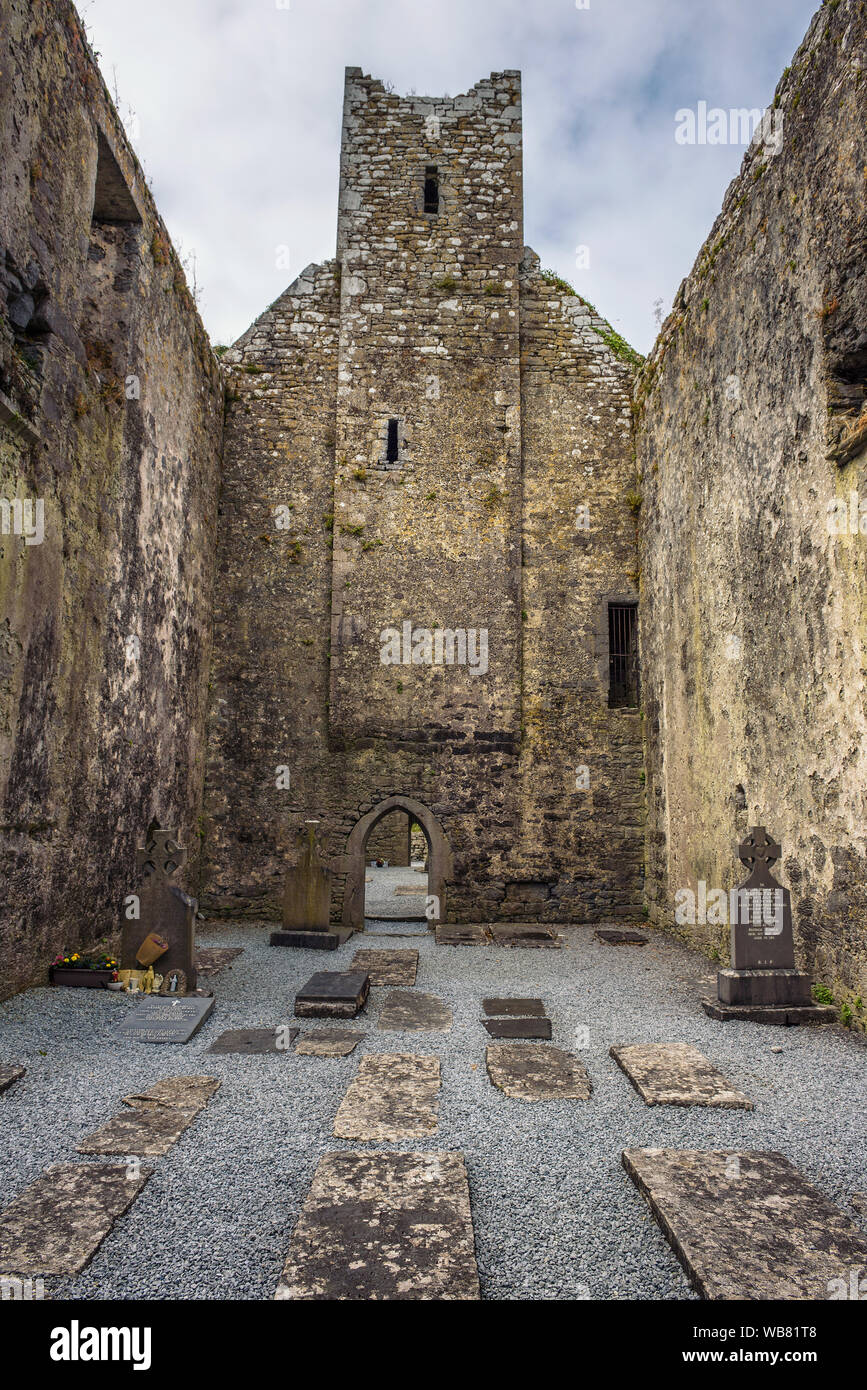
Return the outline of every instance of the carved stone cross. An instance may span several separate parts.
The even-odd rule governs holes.
[[[768,836],[764,826],[752,827],[750,833],[739,846],[739,857],[741,861],[747,868],[752,869],[758,865],[763,865],[766,873],[770,870],[771,866],[778,861],[781,855],[781,847]]]
[[[165,880],[182,866],[186,858],[186,850],[179,845],[175,831],[162,829],[155,818],[148,827],[145,846],[136,850],[137,865],[146,878],[155,875],[160,879]]]
[[[770,838],[764,826],[754,826],[738,848],[739,858],[749,871],[749,877],[733,893],[734,912],[731,918],[731,958],[734,971],[780,969],[792,971],[795,967],[790,895],[772,876],[771,868],[781,857],[781,846]]]
[[[137,849],[136,861],[143,878],[135,896],[139,902],[139,914],[124,921],[121,960],[122,969],[138,969],[137,954],[145,937],[152,932],[168,941],[168,949],[159,959],[160,973],[169,980],[173,973],[182,976],[188,990],[196,989],[195,930],[196,900],[182,891],[172,877],[186,861],[187,853],[179,844],[176,830],[165,830],[155,818],[147,828],[144,846]]]

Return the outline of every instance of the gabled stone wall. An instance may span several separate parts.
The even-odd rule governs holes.
[[[355,68],[347,70],[336,263],[309,268],[226,356],[229,398],[219,552],[205,896],[210,911],[273,915],[305,821],[318,820],[323,853],[336,874],[332,915],[343,914],[348,836],[360,818],[393,796],[415,799],[435,816],[453,858],[444,911],[455,921],[498,917],[580,921],[639,910],[641,853],[640,721],[637,711],[607,709],[607,597],[635,597],[635,525],[627,500],[634,476],[629,411],[630,370],[611,351],[606,324],[573,295],[553,290],[522,245],[521,117],[518,73],[495,74],[459,98],[401,98]],[[438,631],[487,634],[486,666],[411,659],[413,647]],[[425,172],[436,166],[440,208],[424,212]],[[591,542],[574,522],[579,499],[593,508]],[[388,628],[400,635],[400,660],[382,662]],[[591,764],[591,790],[576,790],[576,763]],[[388,420],[398,421],[398,457],[388,459]],[[411,642],[403,661],[404,623]]]

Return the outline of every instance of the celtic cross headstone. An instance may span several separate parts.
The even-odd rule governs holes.
[[[768,834],[764,826],[755,826],[738,846],[738,855],[750,875],[730,896],[731,967],[718,972],[718,1000],[724,1017],[738,1016],[738,1010],[764,1010],[767,1016],[756,1021],[772,1021],[774,1010],[802,1009],[811,1007],[811,979],[805,972],[796,969],[790,892],[774,879],[771,869],[781,856],[781,847]]]
[[[142,880],[137,892],[140,916],[124,922],[121,956],[121,968],[138,969],[137,953],[145,937],[152,931],[168,941],[168,950],[160,956],[155,967],[166,979],[175,972],[185,980],[187,992],[195,991],[197,981],[195,958],[195,922],[197,903],[173,881],[173,876],[186,860],[186,850],[181,847],[175,830],[163,829],[155,818],[148,827],[144,845],[137,850],[137,866],[141,870]]]

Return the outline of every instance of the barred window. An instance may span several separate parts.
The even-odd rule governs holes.
[[[608,603],[609,629],[609,694],[608,703],[610,708],[638,706],[639,689],[638,670],[637,609],[636,603]]]

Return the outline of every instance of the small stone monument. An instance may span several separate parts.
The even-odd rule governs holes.
[[[121,955],[121,967],[135,970],[141,967],[137,957],[143,942],[150,933],[156,933],[168,943],[168,949],[159,956],[159,971],[166,978],[176,972],[184,982],[187,992],[195,991],[197,980],[195,957],[195,921],[197,901],[185,894],[170,878],[186,860],[186,851],[179,845],[175,830],[163,830],[155,818],[148,828],[145,845],[137,850],[137,863],[143,876],[139,890],[140,916],[138,920],[127,920],[124,924]]]
[[[302,841],[302,850],[298,863],[287,870],[284,888],[282,916],[284,930],[272,932],[270,940],[272,945],[329,950],[337,949],[352,934],[350,929],[330,927],[330,910],[333,873],[322,861],[317,843],[318,820],[309,820],[298,828],[297,835]]]
[[[740,1018],[750,1021],[788,1024],[832,1021],[836,1011],[813,1003],[810,976],[795,967],[794,945],[790,893],[772,877],[771,868],[781,856],[781,847],[769,837],[764,826],[753,827],[738,849],[739,858],[749,871],[748,879],[729,894],[729,917],[731,933],[731,967],[718,972],[718,1000],[702,1000],[706,1014],[721,1020]]]

